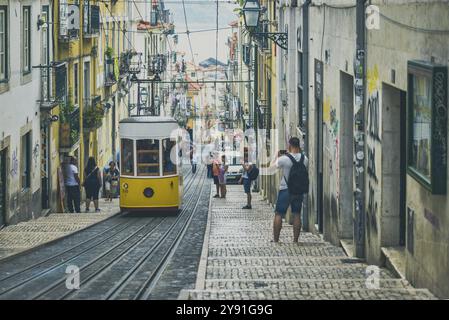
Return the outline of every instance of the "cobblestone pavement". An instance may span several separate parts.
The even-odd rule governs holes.
[[[93,202],[91,205],[91,211],[88,213],[52,213],[45,217],[41,217],[37,219],[19,223],[15,225],[8,226],[0,230],[0,260],[23,251],[25,251],[48,242],[55,240],[81,230],[106,219],[116,214],[120,211],[118,203],[120,199],[113,199],[112,203],[100,198],[100,206],[101,212],[98,213],[93,211]],[[84,204],[82,204],[82,212],[84,209]]]
[[[368,289],[366,275],[367,265],[363,261],[347,257],[342,249],[322,240],[321,236],[310,233],[301,233],[299,246],[292,243],[292,226],[284,222],[279,244],[271,243],[273,210],[258,194],[253,194],[253,210],[242,210],[246,197],[242,191],[242,186],[228,186],[227,199],[212,199],[203,251],[202,259],[195,289],[182,291],[178,299],[346,299],[435,299],[427,289],[415,289],[405,280],[396,278],[387,269],[380,269],[379,289]]]

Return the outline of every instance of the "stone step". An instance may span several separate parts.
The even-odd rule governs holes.
[[[214,267],[241,267],[274,266],[346,266],[350,264],[362,266],[362,265],[366,266],[361,260],[344,257],[275,257],[271,256],[267,257],[251,257],[209,257],[207,260],[207,266]]]
[[[207,266],[206,271],[206,279],[259,279],[263,278],[268,279],[315,279],[319,280],[326,279],[365,279],[372,273],[367,273],[367,265],[340,265],[338,266],[255,266],[221,267]],[[380,279],[391,279],[396,278],[390,271],[380,268]]]
[[[190,300],[280,300],[278,299],[287,300],[432,300],[437,299],[426,289],[363,289],[341,290],[330,290],[326,289],[312,290],[302,289],[295,291],[287,291],[268,289],[253,289],[249,290],[185,290],[181,292],[179,299]]]
[[[252,279],[250,280],[219,279],[215,280],[205,280],[205,290],[245,290],[264,289],[288,291],[305,290],[351,290],[368,289],[367,284],[365,279],[326,279],[322,280],[312,279]],[[414,289],[405,279],[381,279],[379,282],[379,289]]]

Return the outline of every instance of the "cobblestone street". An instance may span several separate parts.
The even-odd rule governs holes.
[[[292,226],[284,222],[279,244],[271,243],[273,210],[258,194],[253,194],[253,210],[242,210],[246,197],[243,193],[242,186],[228,186],[227,199],[212,199],[202,256],[195,290],[185,290],[180,293],[179,299],[352,299],[435,299],[427,289],[415,289],[406,280],[395,278],[393,274],[384,268],[380,270],[379,289],[368,289],[366,283],[366,269],[368,265],[359,260],[347,257],[342,249],[324,241],[317,235],[310,233],[301,233],[299,246],[292,243]]]

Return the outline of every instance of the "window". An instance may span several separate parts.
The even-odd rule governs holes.
[[[111,29],[112,35],[111,34],[112,42],[111,48],[112,46],[112,48],[116,53],[115,48],[115,22],[112,22],[112,31]]]
[[[149,139],[143,140],[136,140],[137,165],[137,176],[160,176],[159,163],[159,140]]]
[[[432,115],[431,98],[431,79],[423,76],[413,75],[412,78],[412,97],[413,127],[412,156],[410,160],[410,165],[420,174],[426,179],[430,180],[431,135],[431,119]]]
[[[7,39],[7,7],[5,6],[0,6],[0,81],[5,80],[6,80],[8,76],[7,71],[7,52],[8,48]]]
[[[90,63],[91,62],[88,61],[84,62],[84,83],[83,87],[84,93],[84,103],[89,103],[90,97]]]
[[[430,191],[434,194],[446,194],[447,183],[446,179],[447,169],[447,67],[427,63],[419,61],[411,61],[408,65],[408,112],[409,116],[408,159],[408,173]]]
[[[78,105],[79,89],[79,77],[78,79],[79,74],[78,63],[75,63],[74,66],[73,70],[74,90],[74,100],[73,100],[75,105]]]
[[[176,146],[176,142],[171,140],[167,138],[167,139],[162,140],[162,153],[163,159],[162,157],[163,167],[163,174],[164,176],[171,175],[175,175],[177,172],[177,164],[176,166],[177,159]]]
[[[133,176],[134,174],[134,144],[133,140],[129,139],[122,139],[121,142],[121,170],[123,175]]]
[[[25,73],[31,72],[31,30],[30,26],[31,26],[30,14],[31,10],[31,6],[23,6],[22,25],[22,33],[23,45],[22,49],[23,59],[23,67],[22,71]]]
[[[21,141],[21,181],[22,189],[26,189],[31,187],[31,147],[32,149],[31,142],[31,131],[22,136]]]

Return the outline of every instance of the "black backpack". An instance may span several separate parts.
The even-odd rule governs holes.
[[[289,176],[287,182],[289,194],[293,196],[299,196],[297,195],[307,194],[309,190],[309,178],[308,171],[304,163],[305,155],[301,155],[300,161],[296,161],[296,160],[290,153],[285,155],[291,160],[293,164],[290,170]]]
[[[259,174],[259,169],[256,167],[257,166],[253,164],[251,169],[248,173],[248,178],[252,181],[253,181],[257,179]]]

